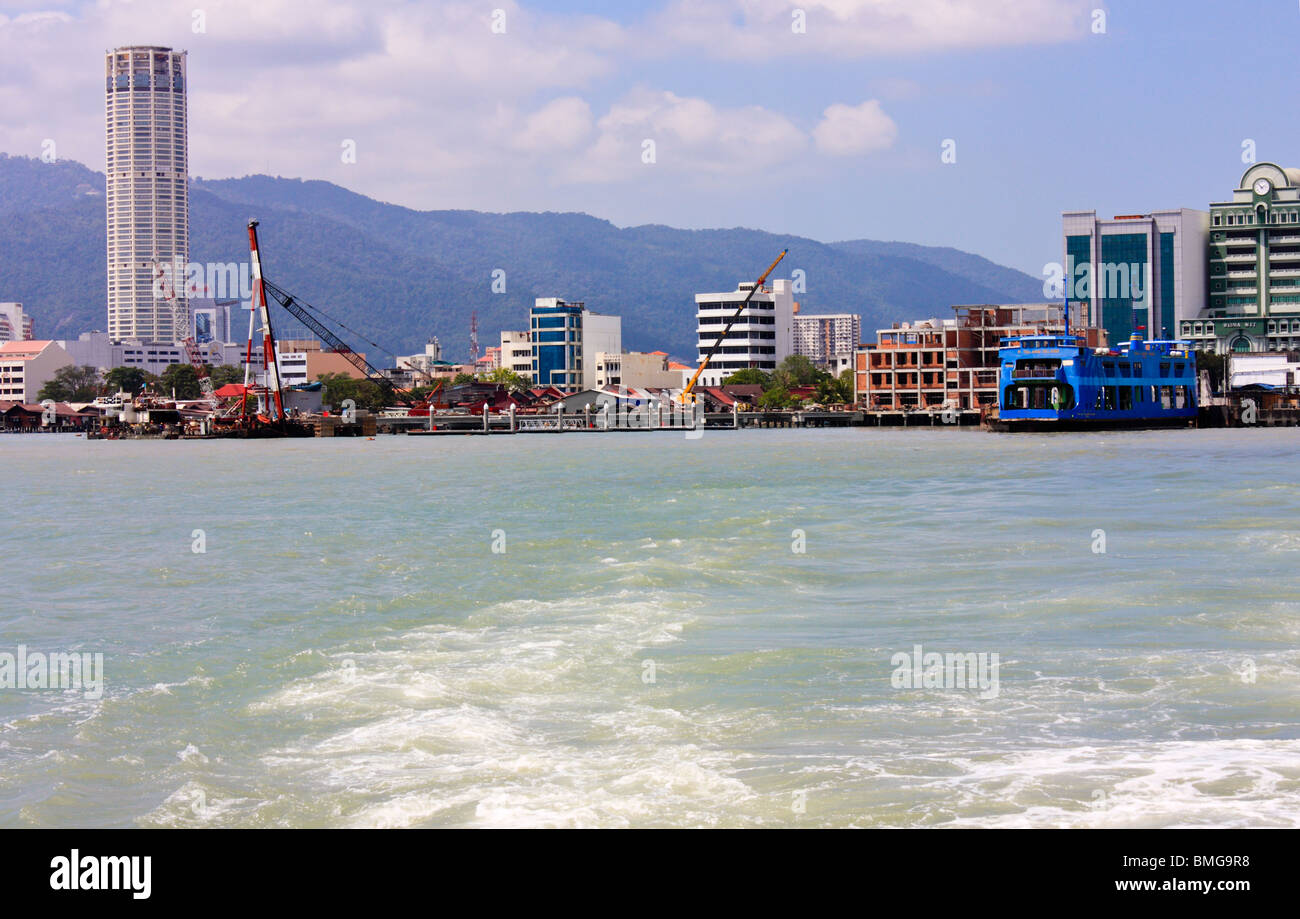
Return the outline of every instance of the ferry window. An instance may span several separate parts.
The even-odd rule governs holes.
[[[1141,363],[1137,363],[1132,366],[1133,377],[1137,378],[1141,378],[1143,375],[1143,366]]]
[[[1108,377],[1115,377],[1115,366],[1113,362],[1103,362],[1104,375]]]
[[[1132,389],[1126,386],[1124,387],[1119,387],[1119,408],[1122,410],[1130,410],[1133,408]]]
[[[1153,403],[1159,403],[1159,387],[1154,385],[1149,387],[1149,391],[1150,401]]]
[[[1116,409],[1117,403],[1116,387],[1112,386],[1103,387],[1104,399],[1103,409],[1108,411],[1112,411]]]
[[[1162,386],[1160,389],[1160,403],[1165,410],[1172,408],[1172,398],[1171,387],[1167,386]]]
[[[1130,363],[1119,363],[1120,377],[1130,377],[1132,372]]]
[[[1168,377],[1170,374],[1170,364],[1166,362],[1162,362],[1159,366],[1160,376],[1163,377]]]
[[[1175,407],[1181,409],[1186,407],[1186,391],[1187,387],[1183,386],[1173,387],[1175,391]]]

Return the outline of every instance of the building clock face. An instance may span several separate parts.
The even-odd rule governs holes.
[[[1262,196],[1267,195],[1271,189],[1271,184],[1266,178],[1261,178],[1256,180],[1253,186],[1253,189],[1256,194]]]

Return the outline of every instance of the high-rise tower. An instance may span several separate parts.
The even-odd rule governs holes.
[[[175,341],[174,303],[155,295],[157,265],[166,265],[178,297],[184,297],[183,270],[188,261],[188,173],[186,75],[186,52],[158,46],[127,46],[106,53],[106,164],[108,333],[114,340]]]

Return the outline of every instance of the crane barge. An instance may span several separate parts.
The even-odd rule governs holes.
[[[386,402],[404,404],[411,416],[428,416],[432,404],[430,400],[441,388],[441,384],[435,385],[428,398],[419,398],[413,393],[396,385],[390,378],[354,349],[328,325],[327,321],[347,329],[343,324],[267,279],[262,269],[256,220],[250,220],[248,226],[253,283],[254,309],[258,311],[263,331],[262,351],[265,386],[261,396],[265,411],[272,420],[284,418],[282,387],[276,355],[276,346],[270,318],[269,305],[273,301],[318,336],[331,351],[341,355],[365,378],[379,387]],[[251,366],[252,352],[251,322],[248,359]]]

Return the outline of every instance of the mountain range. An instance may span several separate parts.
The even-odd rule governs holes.
[[[807,290],[797,296],[803,313],[850,312],[861,314],[864,339],[892,322],[950,315],[951,304],[1036,302],[1042,299],[1041,280],[961,250],[864,239],[829,243],[746,228],[687,230],[658,225],[623,227],[583,213],[488,213],[464,210],[420,211],[381,202],[328,182],[257,175],[234,179],[192,179],[190,194],[190,260],[203,264],[247,261],[247,220],[258,217],[265,277],[359,333],[365,340],[343,337],[358,350],[379,348],[399,355],[419,351],[429,336],[438,335],[447,358],[460,361],[468,356],[471,314],[477,311],[480,345],[496,345],[500,329],[525,329],[534,297],[556,296],[622,317],[624,348],[665,351],[682,360],[694,361],[694,293],[727,290],[758,275],[784,247],[791,251],[774,278],[802,269]],[[0,154],[0,301],[20,301],[34,318],[38,338],[65,338],[106,326],[104,175],[73,161],[49,162]],[[493,278],[504,281],[504,292],[493,292]]]

